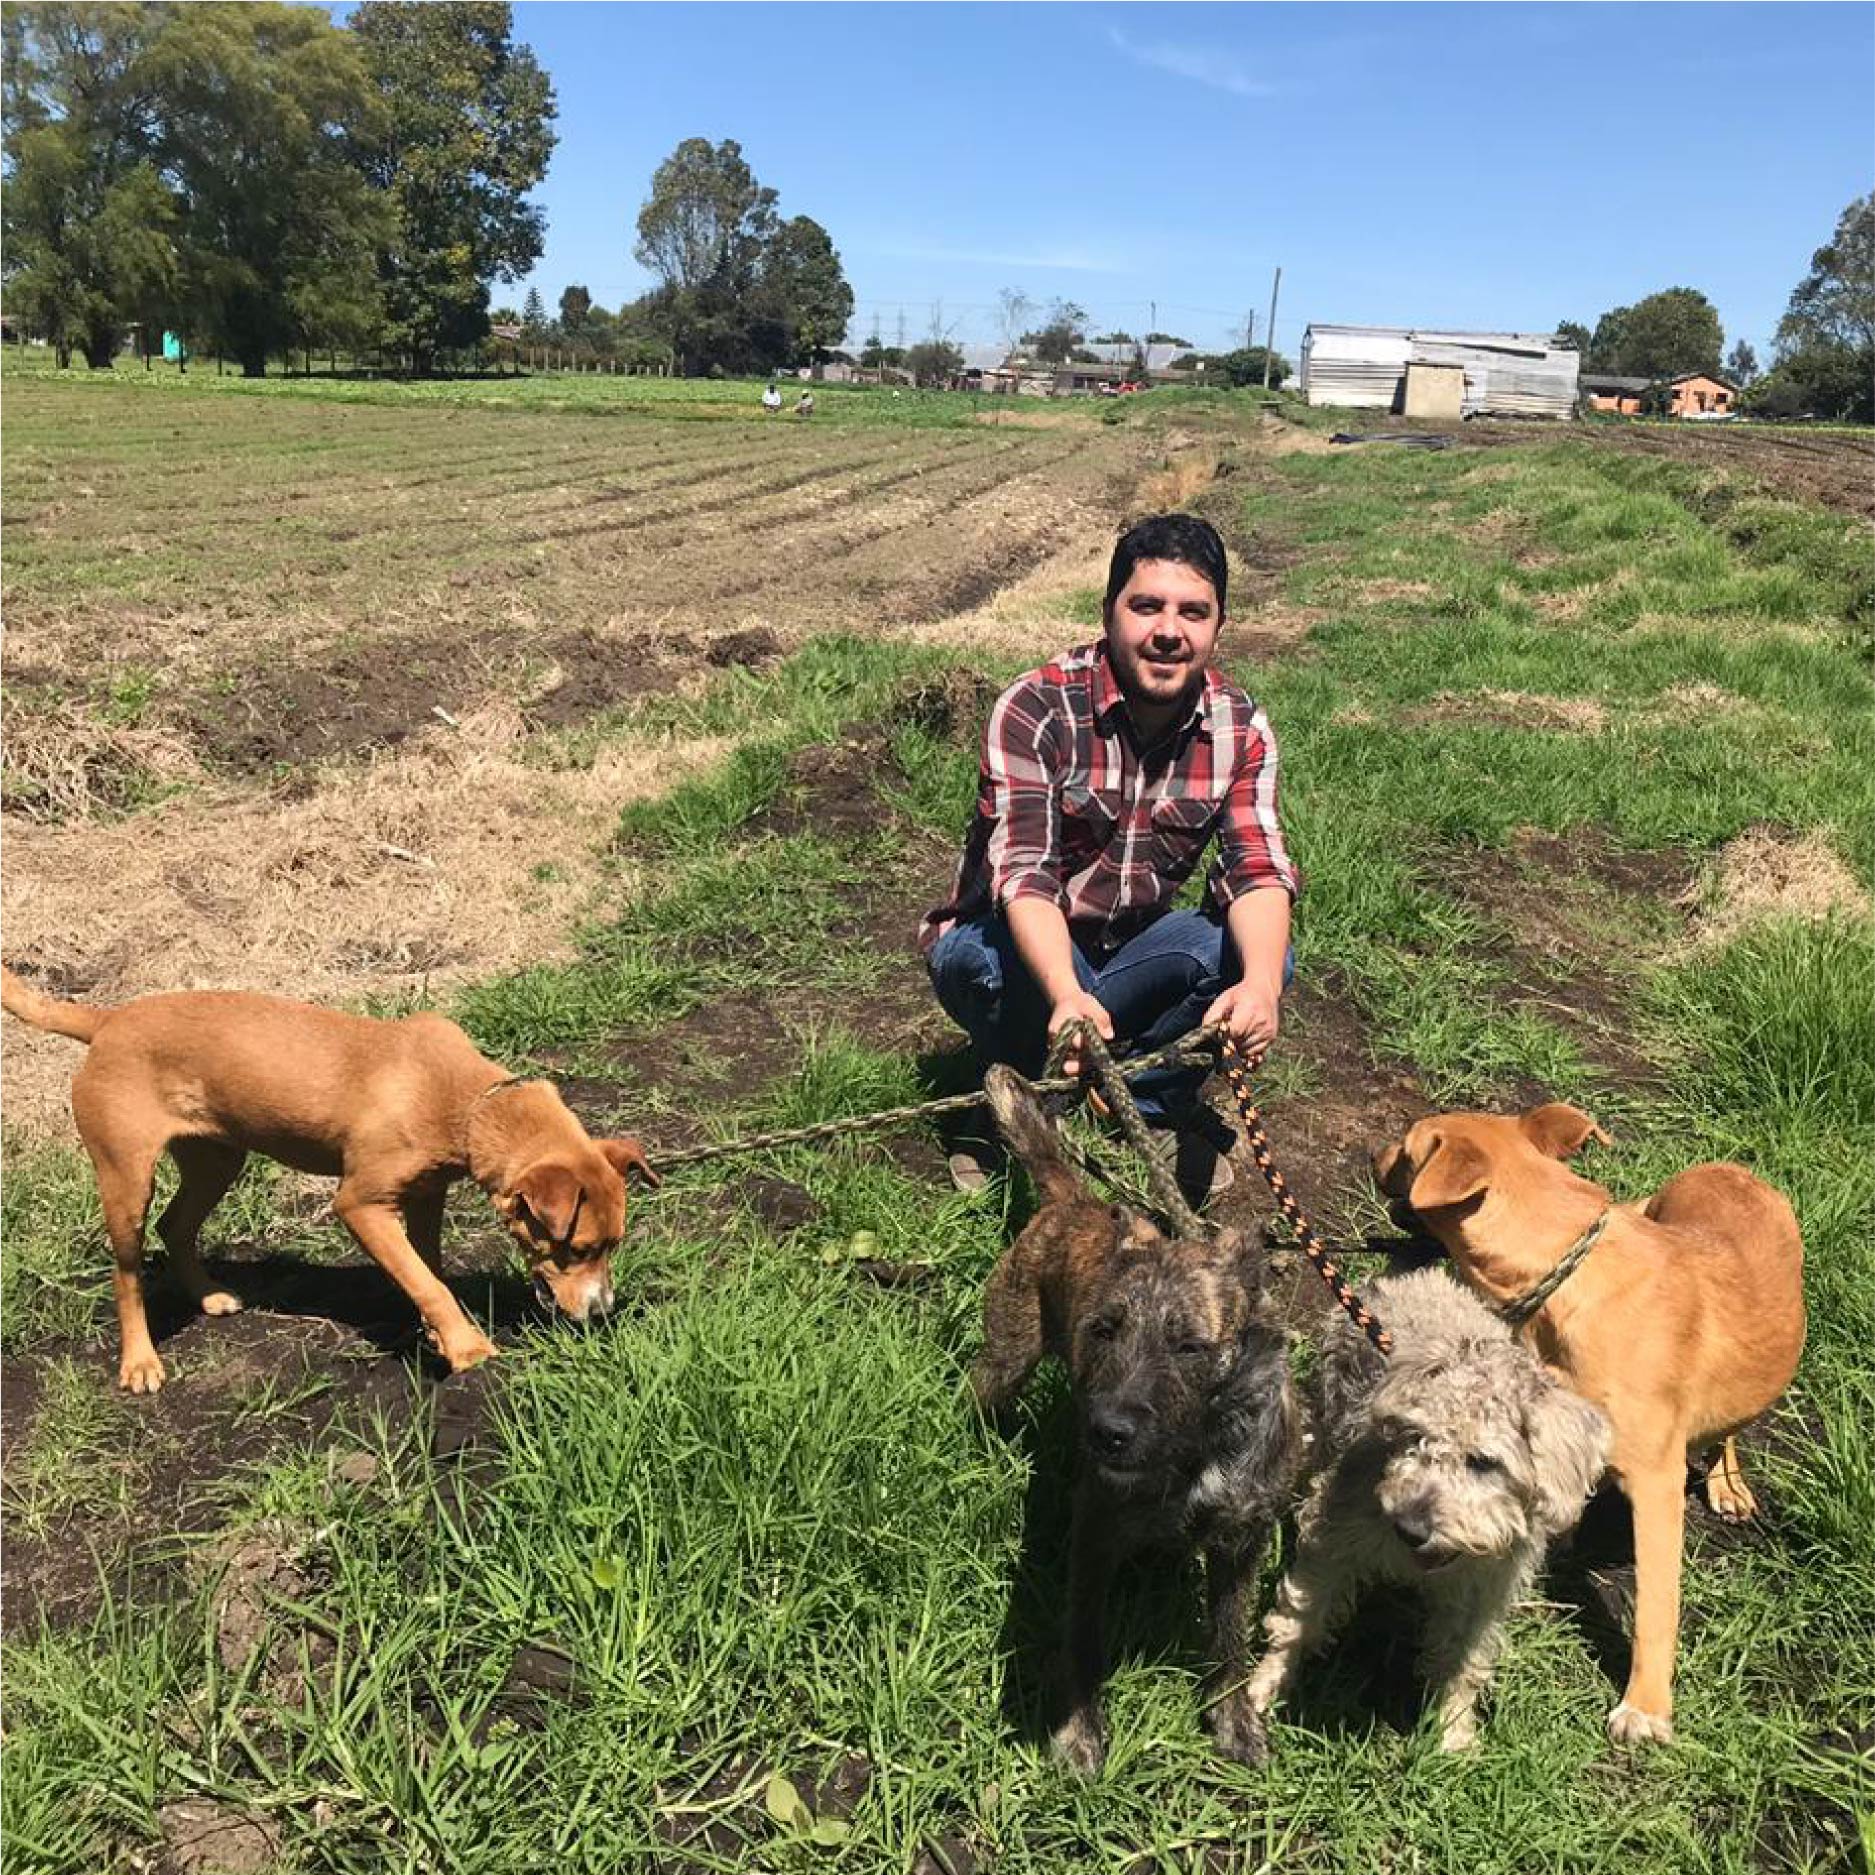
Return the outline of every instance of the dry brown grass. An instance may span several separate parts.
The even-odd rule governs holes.
[[[186,987],[241,987],[328,1003],[421,990],[569,954],[569,932],[611,863],[601,851],[622,805],[661,793],[722,755],[724,740],[605,746],[588,768],[554,771],[526,762],[524,722],[512,706],[491,703],[452,729],[427,730],[394,754],[328,778],[300,801],[230,789],[178,799],[124,821],[13,827],[0,884],[10,961],[41,966],[100,1002]],[[4,1031],[7,1121],[37,1132],[61,1126],[72,1046],[7,1023]]]
[[[1722,944],[1750,925],[1772,917],[1818,921],[1843,913],[1859,919],[1875,919],[1875,901],[1836,851],[1827,831],[1814,830],[1799,837],[1768,827],[1752,827],[1721,849],[1713,868],[1692,894],[1700,907],[1693,924],[1692,943],[1699,947]]]
[[[1375,604],[1422,600],[1431,597],[1437,589],[1431,582],[1383,577],[1350,582],[1348,588],[1351,595],[1363,604]]]
[[[201,782],[204,771],[183,738],[159,725],[116,725],[63,699],[46,698],[28,707],[9,707],[5,714],[3,791],[7,811],[37,823],[55,823],[121,813],[144,804],[168,790]]]
[[[1089,527],[1081,538],[969,611],[911,626],[904,635],[917,641],[957,646],[995,656],[1043,658],[1075,641],[1076,637],[1092,635],[1097,628],[1075,622],[1070,605],[1078,593],[1103,590],[1114,539],[1110,527]]]
[[[1142,511],[1154,513],[1185,510],[1218,479],[1222,463],[1221,455],[1214,450],[1199,449],[1175,456],[1160,468],[1144,477],[1139,488],[1138,502]]]
[[[1494,689],[1461,694],[1441,693],[1429,703],[1406,714],[1403,720],[1417,723],[1480,722],[1509,727],[1555,730],[1578,734],[1598,734],[1607,724],[1606,706],[1593,699]]]
[[[1261,438],[1272,454],[1285,455],[1294,453],[1321,454],[1336,453],[1336,446],[1330,443],[1326,435],[1290,424],[1278,417],[1266,414],[1259,425]]]

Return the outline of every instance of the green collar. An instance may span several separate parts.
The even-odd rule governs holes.
[[[1534,1316],[1585,1260],[1603,1234],[1612,1216],[1612,1207],[1603,1212],[1537,1285],[1512,1301],[1499,1307],[1497,1313],[1514,1329],[1520,1328]]]

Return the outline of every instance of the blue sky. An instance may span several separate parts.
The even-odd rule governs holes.
[[[1160,327],[1208,347],[1240,340],[1247,309],[1262,339],[1274,266],[1283,266],[1277,344],[1291,356],[1308,320],[1544,331],[1675,284],[1700,288],[1716,303],[1727,333],[1766,353],[1787,297],[1850,200],[1875,186],[1875,9],[1865,4],[1700,5],[574,5],[517,5],[515,34],[532,46],[555,81],[561,141],[537,198],[548,210],[547,252],[528,283],[496,294],[517,303],[530,282],[551,306],[569,281],[613,307],[651,284],[631,258],[635,218],[655,167],[683,137],[734,138],[785,214],[809,214],[830,230],[859,303],[854,335],[925,337],[940,302],[942,324],[960,342],[994,339],[998,288],[1078,300],[1101,329],[1145,330],[1155,302]]]

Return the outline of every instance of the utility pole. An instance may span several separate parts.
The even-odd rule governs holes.
[[[1266,355],[1262,386],[1267,390],[1270,384],[1278,293],[1280,287],[1281,267],[1277,266],[1274,275],[1269,320],[1266,330],[1265,347]]]
[[[1247,310],[1244,325],[1244,342],[1243,349],[1247,351],[1252,348],[1254,336],[1254,315],[1253,310]]]

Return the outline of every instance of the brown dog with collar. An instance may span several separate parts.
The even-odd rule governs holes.
[[[1686,1465],[1689,1453],[1719,1449],[1706,1478],[1708,1501],[1721,1517],[1742,1522],[1757,1508],[1739,1466],[1733,1435],[1776,1402],[1795,1372],[1805,1335],[1801,1238],[1787,1199],[1737,1164],[1706,1164],[1682,1171],[1641,1204],[1615,1205],[1607,1190],[1564,1165],[1591,1137],[1608,1144],[1608,1134],[1573,1106],[1552,1102],[1514,1117],[1459,1113],[1429,1116],[1373,1158],[1382,1190],[1406,1202],[1443,1244],[1463,1278],[1499,1306],[1513,1309],[1567,1259],[1580,1258],[1528,1319],[1524,1333],[1539,1356],[1608,1417],[1613,1431],[1611,1466],[1633,1509],[1636,1560],[1636,1613],[1630,1682],[1609,1719],[1609,1736],[1621,1743],[1669,1739],[1680,1593]]]
[[[240,1300],[211,1281],[197,1253],[200,1228],[254,1151],[307,1173],[338,1177],[334,1208],[351,1233],[416,1305],[432,1342],[456,1372],[497,1353],[440,1280],[441,1227],[446,1189],[466,1174],[487,1190],[521,1248],[539,1293],[578,1321],[612,1303],[609,1258],[624,1234],[628,1170],[657,1181],[637,1140],[593,1140],[548,1082],[518,1080],[479,1054],[461,1028],[434,1013],[381,1021],[260,995],[219,991],[151,995],[111,1009],[91,1009],[47,997],[0,969],[0,1007],[32,1026],[90,1044],[71,1088],[74,1116],[93,1165],[113,1253],[121,1339],[120,1385],[136,1394],[159,1390],[166,1372],[150,1338],[140,1280],[144,1231],[159,1159],[167,1151],[181,1173],[181,1185],[156,1226],[178,1280],[211,1316],[238,1312]]]

